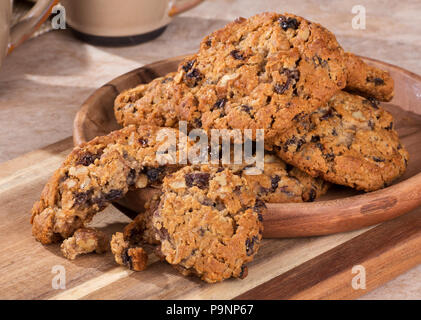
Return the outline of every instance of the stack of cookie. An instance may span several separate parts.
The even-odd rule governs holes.
[[[265,202],[289,202],[312,201],[326,192],[330,182],[366,191],[373,191],[388,185],[406,170],[408,155],[393,127],[393,117],[380,107],[378,101],[389,101],[393,96],[393,81],[387,72],[367,65],[353,54],[344,52],[332,34],[320,25],[290,14],[263,13],[248,19],[238,19],[203,39],[198,53],[184,59],[177,71],[119,94],[115,102],[115,118],[124,128],[75,148],[50,180],[32,211],[33,235],[45,244],[64,240],[61,251],[71,260],[81,253],[107,250],[108,240],[101,232],[85,227],[93,215],[102,210],[111,202],[122,198],[129,189],[153,186],[160,190],[139,215],[124,231],[113,236],[111,246],[116,262],[135,270],[144,270],[148,257],[144,244],[156,246],[156,254],[178,269],[183,274],[193,274],[208,282],[217,282],[231,277],[244,278],[247,274],[246,263],[252,260],[260,245],[265,207]],[[185,121],[190,129],[203,129],[206,133],[213,129],[264,129],[266,149],[264,171],[257,175],[249,175],[246,164],[233,166],[163,163],[157,159],[157,152],[167,141],[158,138],[163,129],[178,140],[187,138],[176,129],[180,121]],[[193,141],[186,139],[185,149],[193,147]],[[178,149],[173,157],[184,151]]]

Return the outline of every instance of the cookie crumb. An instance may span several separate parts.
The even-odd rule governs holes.
[[[141,247],[131,247],[130,243],[124,239],[123,233],[118,232],[112,236],[111,245],[111,250],[114,255],[115,261],[120,265],[125,266],[134,271],[141,271],[145,270],[147,266],[148,256],[145,250]]]
[[[74,260],[78,255],[83,254],[92,253],[90,252],[103,253],[109,250],[109,246],[108,237],[101,231],[91,228],[81,228],[76,230],[73,236],[63,241],[61,248],[61,252],[66,258],[70,260]]]

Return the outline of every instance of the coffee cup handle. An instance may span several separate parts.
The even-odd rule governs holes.
[[[172,17],[179,14],[189,10],[193,8],[205,0],[195,0],[187,1],[181,4],[177,4],[178,0],[174,1],[176,2],[170,9],[168,14],[171,18]]]
[[[8,53],[27,39],[41,26],[50,15],[53,8],[58,2],[60,0],[38,0],[36,4],[28,11],[16,25],[12,27],[10,34],[10,41],[8,45]]]

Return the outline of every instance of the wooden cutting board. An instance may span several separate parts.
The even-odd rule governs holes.
[[[91,254],[80,257],[73,261],[68,261],[61,256],[58,245],[43,246],[31,237],[30,210],[48,179],[72,148],[72,139],[68,138],[46,148],[35,151],[0,165],[0,299],[7,299],[270,299],[339,299],[357,298],[421,262],[421,207],[394,220],[370,228],[328,236],[294,239],[275,239],[265,240],[255,260],[250,264],[248,277],[243,280],[230,280],[216,284],[206,284],[194,278],[187,278],[180,275],[169,265],[151,255],[148,270],[141,272],[133,272],[115,264],[110,253],[102,255]],[[112,206],[96,216],[92,224],[110,234],[123,228],[129,219]],[[352,289],[352,279],[357,275],[351,271],[355,265],[364,266],[366,274],[366,289]],[[54,289],[52,283],[56,274],[52,271],[57,265],[65,269],[65,289]]]

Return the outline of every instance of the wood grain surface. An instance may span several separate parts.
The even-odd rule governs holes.
[[[366,274],[366,290],[370,291],[386,281],[390,280],[410,268],[417,265],[421,260],[421,208],[411,213],[394,220],[386,222],[340,245],[253,289],[237,297],[237,299],[342,299],[358,298],[362,294],[362,290],[355,290],[352,286],[352,279],[357,275],[357,271],[353,270],[353,266],[364,266]]]

